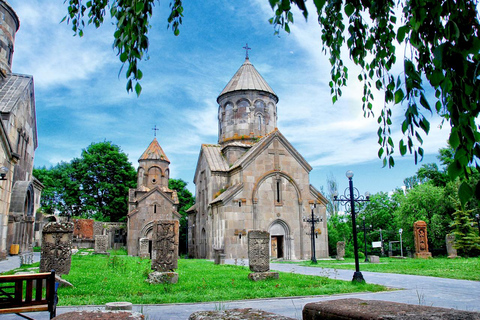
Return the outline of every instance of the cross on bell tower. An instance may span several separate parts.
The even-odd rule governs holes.
[[[252,50],[250,49],[252,48],[248,47],[248,43],[247,42],[245,47],[242,48],[246,50],[246,59],[249,59],[248,50]]]
[[[151,129],[154,131],[154,137],[156,137],[156,131],[160,131],[159,130],[157,127],[156,129],[156,125],[153,126],[155,127]]]

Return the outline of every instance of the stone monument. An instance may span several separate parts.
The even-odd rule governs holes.
[[[179,232],[179,222],[176,220],[157,220],[153,222],[152,262],[151,267],[155,272],[151,273],[147,281],[151,283],[166,283],[164,282],[175,283],[178,281],[178,274],[173,270],[178,268],[177,258],[178,260]]]
[[[453,234],[447,234],[446,237],[446,246],[448,257],[449,258],[454,259],[452,258],[457,258],[457,250],[455,247],[455,235]]]
[[[425,259],[433,257],[432,256],[428,249],[427,226],[425,221],[418,220],[414,224],[415,249],[415,258],[421,258]]]
[[[147,238],[141,238],[139,241],[139,257],[144,258],[150,258],[149,245],[149,239]]]
[[[344,260],[345,252],[345,242],[343,241],[338,241],[337,244],[337,253],[336,260]]]
[[[50,272],[53,268],[57,275],[68,274],[70,270],[71,263],[72,245],[74,225],[72,222],[62,223],[50,222],[42,229],[42,245],[41,249],[40,272]]]
[[[108,254],[107,250],[108,248],[108,235],[95,235],[95,239],[94,252],[96,254]]]
[[[256,281],[263,280],[271,278],[278,279],[278,272],[269,272],[269,255],[270,233],[266,231],[254,230],[248,231],[248,247],[249,269],[254,272],[249,274],[249,279]]]

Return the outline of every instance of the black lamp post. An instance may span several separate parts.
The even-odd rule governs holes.
[[[314,213],[315,204],[311,204],[310,209],[311,207],[311,217],[308,218],[306,217],[303,218],[303,221],[311,224],[311,249],[312,253],[311,256],[311,260],[312,264],[317,264],[315,248],[315,223],[317,223],[320,221],[319,217],[315,216]]]
[[[369,262],[367,248],[366,231],[372,229],[372,225],[371,225],[367,228],[365,224],[365,216],[362,216],[363,224],[364,241],[365,249],[365,262]]]
[[[357,236],[356,223],[355,206],[355,202],[369,201],[369,195],[367,192],[365,196],[360,195],[358,189],[353,187],[353,172],[350,170],[346,172],[346,176],[349,180],[349,187],[344,191],[344,195],[338,196],[338,194],[334,194],[334,201],[342,202],[343,205],[350,205],[352,218],[353,239],[354,245],[355,266],[355,270],[352,281],[365,282],[362,274],[359,268],[358,249]]]
[[[0,180],[7,180],[6,175],[8,173],[9,169],[6,167],[0,167]]]

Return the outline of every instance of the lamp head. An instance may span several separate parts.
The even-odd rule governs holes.
[[[338,197],[338,192],[336,189],[333,193],[333,197],[335,201]]]
[[[400,235],[401,233],[402,235],[403,229],[400,228],[399,231]]]
[[[367,192],[365,192],[365,196],[366,200],[369,200],[370,198],[370,194],[367,190]]]
[[[349,170],[346,172],[346,176],[348,179],[352,179],[354,175],[353,171]]]
[[[7,167],[3,166],[1,167],[0,168],[0,180],[6,180],[6,177],[5,179],[7,172],[8,174],[9,169]]]

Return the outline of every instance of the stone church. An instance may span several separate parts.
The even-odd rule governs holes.
[[[170,162],[156,138],[154,139],[139,159],[139,165],[137,173],[137,189],[129,189],[129,202],[127,230],[127,246],[128,254],[134,256],[140,255],[140,245],[144,243],[148,246],[148,253],[152,252],[152,236],[153,225],[155,220],[179,220],[181,216],[177,211],[179,202],[177,192],[168,188],[169,174],[169,166]]]
[[[40,205],[40,198],[43,185],[32,176],[34,154],[37,147],[37,133],[35,109],[34,84],[32,76],[12,73],[11,69],[14,46],[15,35],[19,27],[19,20],[17,14],[6,1],[0,0],[0,139],[0,260],[5,258],[8,252],[21,253],[32,251],[33,240],[35,229],[39,227],[35,223],[36,211]]]
[[[277,128],[277,105],[279,98],[250,62],[247,54],[246,60],[217,98],[218,108],[218,144],[202,144],[194,178],[196,189],[196,205],[188,210],[188,243],[189,255],[198,258],[213,258],[215,250],[223,250],[227,258],[247,258],[247,234],[249,230],[258,229],[270,232],[270,257],[288,260],[311,258],[311,248],[310,225],[304,221],[306,217],[311,216],[311,209],[320,220],[315,227],[316,257],[328,257],[328,240],[326,218],[326,198],[309,183],[309,172],[313,169],[302,156]]]

